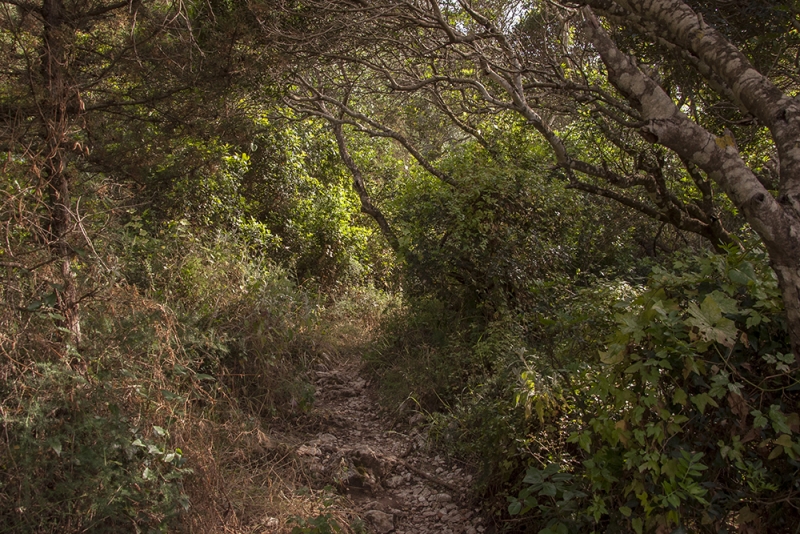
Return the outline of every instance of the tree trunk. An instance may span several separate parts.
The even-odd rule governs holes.
[[[369,196],[360,170],[348,151],[341,122],[332,121],[331,123],[337,142],[341,159],[349,169],[353,178],[353,187],[359,196],[361,203],[361,211],[370,216],[375,220],[388,243],[395,253],[399,251],[399,241],[382,212],[378,207],[373,204]]]
[[[800,339],[800,260],[796,260],[790,265],[783,265],[773,262],[773,268],[777,275],[786,309],[789,330],[793,343],[793,349],[796,356],[800,356],[798,353],[798,339]]]
[[[800,139],[800,111],[795,111],[799,105],[784,95],[766,78],[753,69],[740,52],[712,29],[704,26],[687,6],[678,0],[656,0],[649,2],[630,2],[636,10],[675,32],[678,40],[687,39],[686,46],[709,63],[718,75],[732,87],[742,102],[769,127],[781,158],[781,190],[777,199],[767,190],[740,156],[734,139],[726,133],[718,137],[688,118],[657,83],[639,69],[635,61],[619,50],[589,8],[584,9],[587,35],[607,67],[609,80],[635,106],[640,109],[646,124],[639,130],[647,140],[663,145],[703,170],[730,198],[764,242],[777,275],[784,302],[793,351],[800,358],[800,212],[795,208],[800,200],[796,193],[800,179],[800,166],[791,162],[800,159],[797,143]],[[791,144],[785,137],[793,137],[794,149],[785,148]]]
[[[67,38],[72,32],[66,21],[64,0],[43,0],[41,13],[44,24],[43,29],[41,59],[41,71],[45,97],[41,107],[42,111],[44,150],[44,177],[48,191],[48,209],[50,213],[49,231],[50,249],[60,264],[61,287],[56,290],[58,308],[64,318],[61,324],[67,333],[63,341],[77,348],[81,340],[78,287],[71,260],[72,250],[67,240],[72,222],[70,180],[66,168],[65,148],[70,120],[67,110],[70,94],[67,76],[69,57],[67,49]]]

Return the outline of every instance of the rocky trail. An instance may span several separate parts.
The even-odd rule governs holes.
[[[357,363],[349,363],[333,369],[322,367],[315,371],[316,398],[314,408],[308,415],[301,444],[296,447],[295,452],[314,487],[332,486],[345,498],[340,501],[350,517],[360,518],[367,532],[405,534],[477,534],[488,531],[482,519],[465,499],[472,477],[463,468],[449,463],[427,449],[423,415],[410,413],[409,428],[399,432],[391,429],[393,423],[380,414],[377,402],[372,396],[366,380],[360,373]]]

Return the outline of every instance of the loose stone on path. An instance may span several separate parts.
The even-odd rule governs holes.
[[[316,372],[317,398],[311,415],[317,431],[296,448],[296,453],[318,486],[332,485],[352,503],[354,512],[364,521],[370,532],[381,534],[478,534],[485,531],[481,521],[459,498],[472,482],[461,468],[450,465],[438,456],[431,457],[423,451],[424,436],[414,430],[407,436],[389,430],[389,423],[379,416],[376,402],[368,396],[367,382],[353,366],[335,370],[321,369]],[[425,417],[415,413],[410,419],[413,426],[422,423]]]

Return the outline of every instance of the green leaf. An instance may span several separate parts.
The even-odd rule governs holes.
[[[778,445],[771,451],[768,457],[768,460],[772,460],[780,456],[784,451],[784,447],[782,446]]]
[[[732,282],[743,286],[747,286],[749,282],[755,282],[756,278],[752,264],[748,262],[742,262],[735,268],[731,268],[728,272],[728,276]]]
[[[632,513],[632,509],[626,506],[623,506],[619,508],[619,510],[622,515],[626,517],[630,517]]]
[[[549,496],[551,497],[555,497],[557,493],[557,489],[554,483],[549,482],[545,482],[542,486],[542,488],[539,493],[539,495]]]
[[[578,442],[579,446],[588,453],[591,452],[591,434],[586,432],[579,435]]]
[[[625,353],[624,352],[624,348],[619,348],[619,346],[611,346],[607,352],[599,351],[600,360],[603,364],[610,365],[614,365],[623,361]]]
[[[170,401],[179,400],[184,401],[183,397],[180,396],[175,394],[168,390],[161,389],[160,391],[165,400]]]
[[[641,362],[637,362],[625,369],[624,373],[627,374],[633,374],[637,372],[641,368],[642,364]]]
[[[771,405],[770,407],[769,416],[774,430],[778,433],[791,434],[792,432],[788,424],[786,415],[781,411],[779,405]]]
[[[541,472],[537,469],[531,466],[528,470],[523,480],[523,483],[531,485],[535,485],[543,483],[543,478]]]
[[[730,309],[730,304],[725,300],[721,306],[713,294],[707,295],[699,308],[694,302],[689,303],[688,307],[688,311],[691,316],[686,322],[688,325],[696,327],[705,341],[715,341],[727,347],[734,347],[738,332],[733,321],[722,316],[723,308]]]
[[[643,521],[642,519],[637,517],[631,520],[631,525],[634,530],[637,534],[642,534],[643,530]]]
[[[681,388],[677,388],[674,392],[672,402],[679,405],[685,405],[687,400],[687,395],[685,391]]]
[[[706,406],[710,404],[715,407],[719,407],[718,406],[717,402],[706,393],[702,393],[691,397],[691,402],[696,405],[701,414],[704,413]]]
[[[738,314],[739,312],[738,302],[734,299],[729,297],[724,293],[718,290],[716,290],[708,296],[713,297],[714,302],[722,313],[731,314]]]
[[[766,416],[759,410],[753,410],[749,413],[754,416],[754,420],[753,425],[758,428],[763,428],[767,426],[768,420]]]
[[[48,444],[51,448],[56,454],[56,455],[60,457],[62,452],[62,445],[59,439],[55,437],[48,439]]]
[[[560,468],[558,464],[554,463],[550,463],[544,468],[543,473],[544,477],[547,478],[559,472]]]

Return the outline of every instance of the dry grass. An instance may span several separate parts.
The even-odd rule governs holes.
[[[252,397],[224,400],[230,404],[223,408],[218,404],[215,411],[227,414],[224,422],[200,421],[187,428],[181,436],[186,442],[187,450],[195,450],[195,473],[186,485],[194,505],[182,527],[188,532],[259,534],[271,532],[289,532],[295,524],[291,518],[313,518],[325,514],[340,525],[344,532],[353,532],[349,525],[357,519],[348,502],[321,489],[313,489],[313,483],[294,453],[300,439],[289,420],[272,419],[272,426],[262,418],[245,416],[249,409],[243,411],[237,407],[243,404],[252,407]],[[356,357],[376,332],[380,317],[391,300],[363,290],[331,300],[319,315],[319,322],[305,334],[309,336],[303,348],[307,366],[313,363],[333,366]]]
[[[373,337],[382,313],[392,300],[369,290],[353,290],[324,301],[309,297],[276,276],[248,285],[253,273],[239,266],[220,275],[219,269],[194,265],[194,292],[171,304],[123,284],[113,285],[83,305],[84,343],[79,352],[66,355],[49,308],[32,313],[5,308],[0,314],[0,377],[3,381],[0,411],[5,434],[0,440],[0,460],[7,483],[0,501],[0,516],[17,517],[23,480],[34,478],[33,495],[44,518],[31,509],[19,532],[57,531],[67,533],[91,530],[95,503],[91,494],[71,511],[85,511],[81,519],[48,500],[47,488],[35,486],[36,473],[25,470],[41,464],[65,477],[85,475],[79,468],[65,466],[68,440],[62,436],[64,451],[57,454],[46,443],[63,425],[58,411],[38,415],[44,427],[29,435],[44,445],[29,454],[28,465],[9,468],[21,442],[19,422],[31,417],[32,406],[46,405],[72,407],[114,425],[115,412],[144,440],[158,441],[157,427],[169,430],[163,444],[166,452],[180,449],[190,474],[183,475],[182,490],[189,498],[190,508],[169,522],[171,529],[184,532],[255,534],[292,531],[292,518],[312,518],[326,513],[347,531],[354,517],[346,501],[314,488],[293,450],[300,438],[292,436],[292,420],[312,407],[314,392],[304,374],[314,365],[336,366],[341,360],[356,358]],[[164,516],[145,508],[131,511],[129,506],[126,517],[107,518],[108,523],[129,531],[138,516],[158,523]],[[188,323],[184,314],[190,305],[212,309],[201,322]],[[115,443],[104,443],[101,428],[93,446],[101,453]]]

